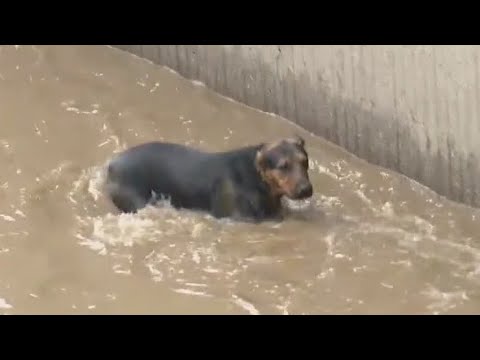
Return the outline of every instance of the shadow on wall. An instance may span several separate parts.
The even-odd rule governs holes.
[[[451,136],[435,139],[437,150],[431,148],[432,141],[424,127],[413,124],[411,120],[380,115],[357,104],[333,94],[319,72],[313,80],[306,71],[298,71],[295,75],[290,66],[282,65],[288,69],[280,77],[278,61],[282,61],[282,47],[277,47],[271,55],[277,60],[276,65],[268,64],[252,51],[241,49],[235,46],[146,46],[124,45],[117,48],[131,52],[157,63],[170,67],[186,78],[202,81],[205,85],[219,93],[255,108],[280,115],[296,123],[315,134],[321,136],[354,154],[372,163],[401,173],[429,187],[438,193],[456,201],[480,207],[480,191],[478,158],[472,152],[467,155],[458,151],[459,148]]]

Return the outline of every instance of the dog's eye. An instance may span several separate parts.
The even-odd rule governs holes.
[[[279,164],[278,168],[281,170],[287,170],[289,167],[289,163],[287,162],[281,162],[283,163]]]

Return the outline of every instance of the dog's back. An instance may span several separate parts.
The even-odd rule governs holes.
[[[176,207],[195,208],[208,210],[210,193],[209,185],[215,175],[215,160],[218,159],[214,153],[208,153],[179,144],[160,142],[149,142],[131,148],[117,155],[108,165],[107,182],[107,190],[115,205],[121,210],[127,212],[134,212],[154,200],[151,195],[169,199],[172,205]]]

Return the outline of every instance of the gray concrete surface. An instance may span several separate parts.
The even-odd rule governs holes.
[[[217,92],[253,107],[278,114],[339,145],[369,162],[395,170],[428,186],[440,194],[457,201],[480,207],[480,183],[477,179],[480,172],[480,122],[478,118],[480,102],[479,65],[480,46],[290,46],[276,45],[257,46],[235,45],[201,46],[191,45],[123,45],[117,47],[174,69],[184,77],[201,81]]]

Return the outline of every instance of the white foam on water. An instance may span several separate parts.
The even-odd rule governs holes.
[[[105,255],[107,254],[107,250],[105,246],[105,244],[100,241],[97,241],[89,239],[80,234],[75,234],[75,237],[81,240],[79,244],[87,247],[101,255]]]
[[[105,174],[104,167],[100,168],[95,168],[92,173],[92,176],[89,176],[88,189],[88,191],[95,201],[97,201],[102,195],[102,185],[104,184],[105,178]]]
[[[113,271],[118,274],[127,275],[131,275],[131,270],[129,269],[125,269],[120,266],[122,265],[117,264],[113,266]]]
[[[4,139],[1,139],[0,141],[0,145],[6,150],[10,150],[10,145],[8,141]]]
[[[429,310],[433,312],[433,314],[438,314],[443,313],[456,308],[460,304],[465,301],[469,299],[465,291],[443,292],[436,288],[431,285],[422,293],[434,301],[427,306]]]
[[[157,282],[162,281],[164,277],[162,272],[160,270],[156,269],[154,265],[151,263],[147,263],[146,266],[150,272],[152,276],[152,279]]]
[[[1,298],[0,299],[0,309],[11,309],[14,307],[8,303],[5,299]]]
[[[186,282],[185,285],[193,287],[208,287],[208,285],[203,283],[192,283]]]
[[[156,90],[159,86],[160,85],[157,81],[157,83],[155,83],[154,87],[151,88],[149,92],[151,93],[155,91],[156,91]]]
[[[234,304],[235,304],[245,310],[251,315],[260,315],[260,313],[253,304],[249,302],[234,294],[232,296]]]
[[[193,80],[191,81],[193,85],[200,87],[205,87],[205,84],[202,82],[198,80]]]
[[[392,285],[387,283],[381,282],[380,285],[388,289],[392,289],[395,287]]]
[[[6,237],[23,236],[27,236],[28,234],[28,232],[24,231],[20,232],[14,232],[0,233],[0,237]]]
[[[173,69],[169,67],[165,66],[163,66],[164,69],[173,74],[179,75],[179,73]]]
[[[373,205],[373,203],[365,194],[362,190],[358,189],[354,191],[356,192],[355,193],[367,206],[368,204],[369,208],[375,208],[371,205]]]
[[[0,219],[2,219],[9,222],[14,222],[16,221],[15,218],[12,217],[8,215],[0,214]]]
[[[151,234],[151,230],[155,227],[155,223],[153,219],[137,217],[131,214],[126,214],[114,215],[108,214],[106,217],[93,219],[93,237],[99,239],[111,245],[115,245],[121,243],[121,245],[130,247],[140,242]]]
[[[316,160],[312,159],[309,159],[309,167],[311,170],[315,170],[320,174],[326,175],[330,177],[335,180],[339,180],[339,176],[328,168]]]
[[[190,290],[192,289],[177,288],[172,290],[176,292],[177,293],[191,295],[198,296],[207,297],[211,297],[213,296],[205,292]]]
[[[15,214],[20,216],[21,217],[26,218],[26,216],[21,210],[17,209],[15,210]]]

